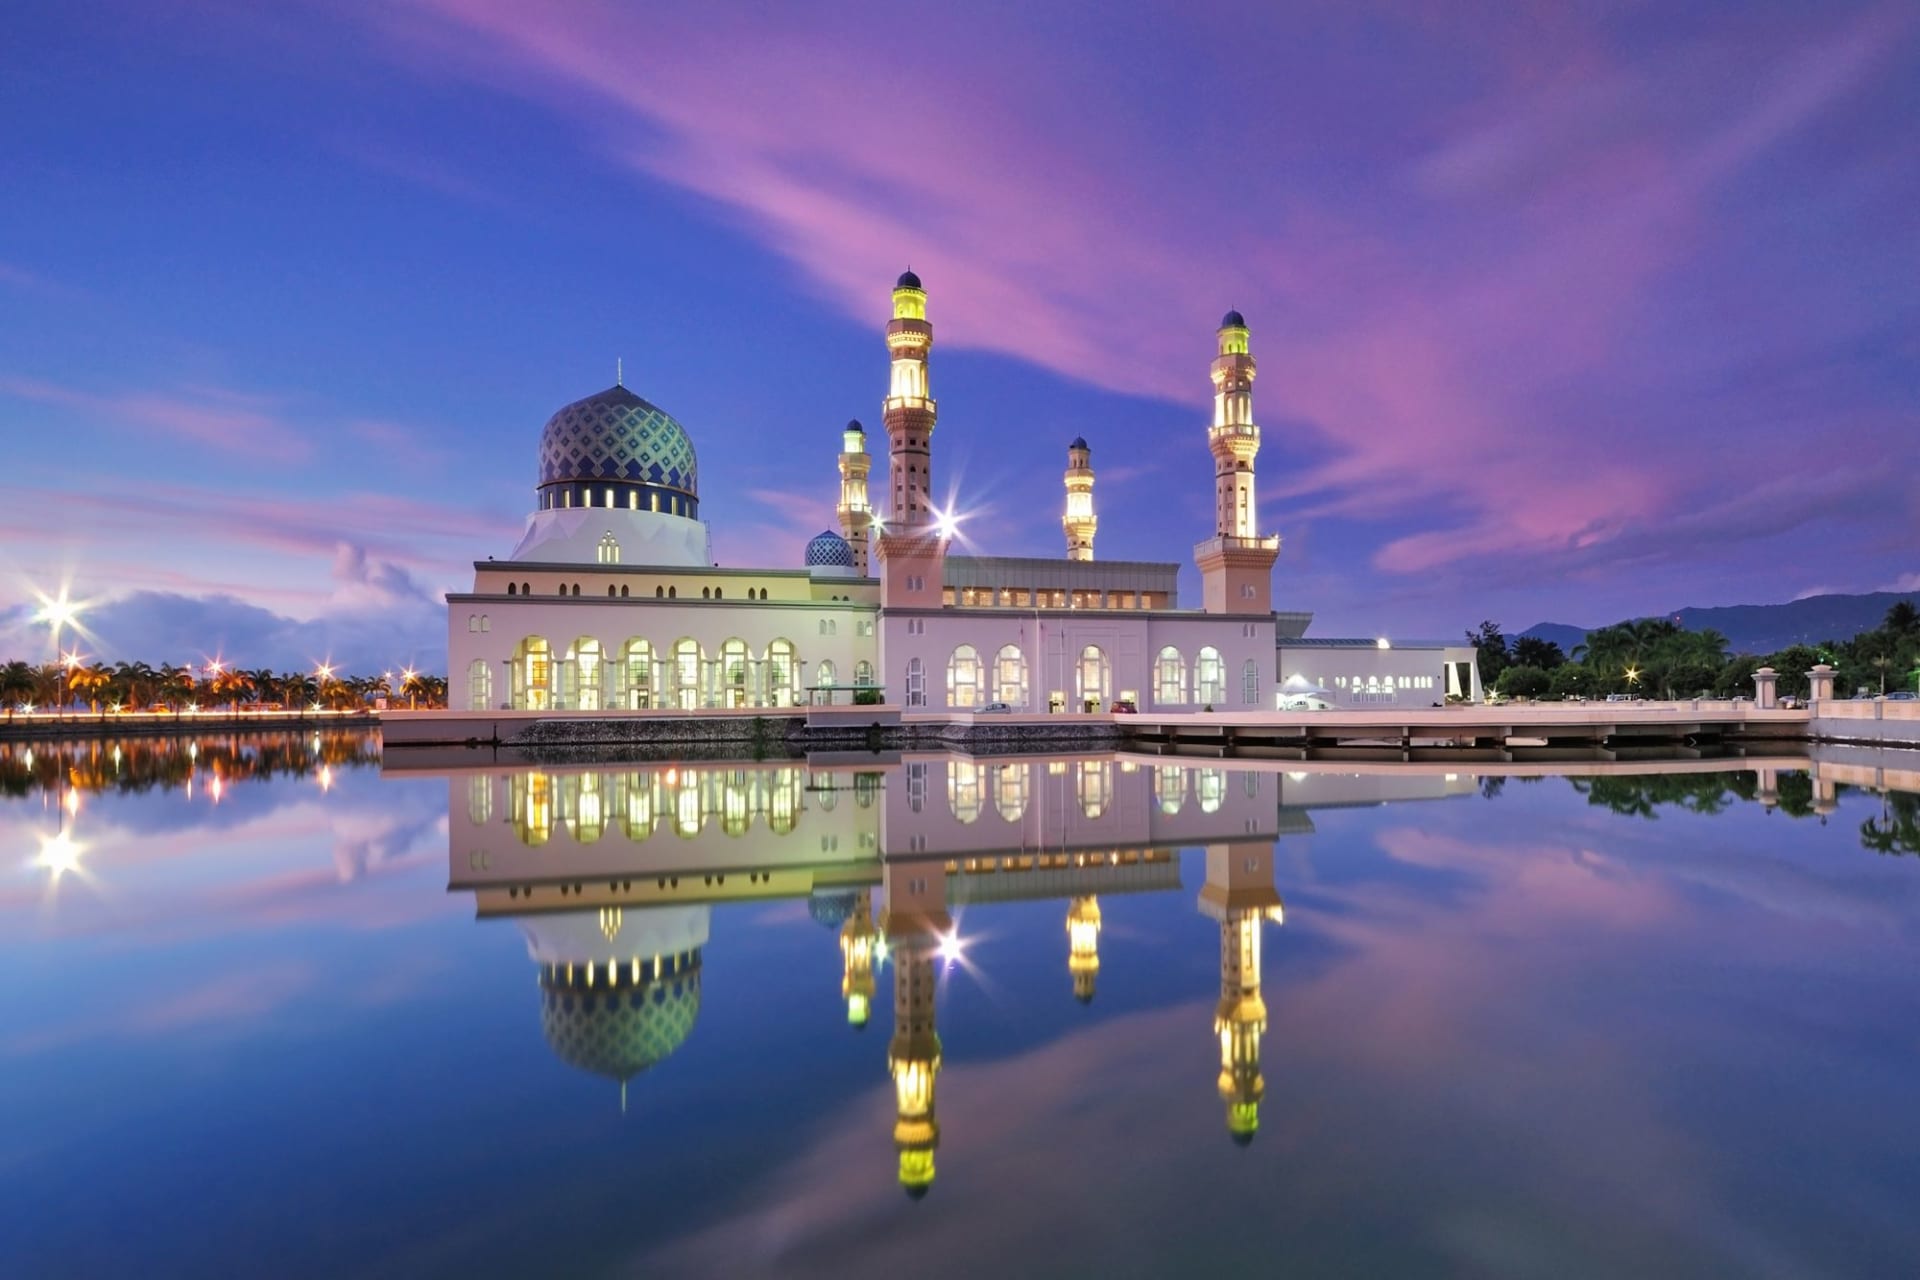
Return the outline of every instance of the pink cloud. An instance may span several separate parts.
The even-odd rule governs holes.
[[[891,21],[857,20],[829,30],[757,16],[748,32],[717,12],[686,18],[613,7],[538,14],[503,0],[426,0],[387,30],[402,57],[539,97],[579,121],[592,149],[705,198],[792,262],[825,298],[863,320],[881,314],[885,282],[909,260],[928,280],[942,344],[998,351],[1119,391],[1203,404],[1209,327],[1229,300],[1254,316],[1263,418],[1314,434],[1331,455],[1306,467],[1275,466],[1269,509],[1289,520],[1423,516],[1424,529],[1379,548],[1377,568],[1414,575],[1507,552],[1584,551],[1685,505],[1680,475],[1704,466],[1751,478],[1766,464],[1762,438],[1790,438],[1800,424],[1781,421],[1730,453],[1724,434],[1678,432],[1665,407],[1681,374],[1706,375],[1646,348],[1645,311],[1713,238],[1715,203],[1755,160],[1803,132],[1883,68],[1903,21],[1882,10],[1818,34],[1720,32],[1632,62],[1614,55],[1601,31],[1565,16],[1513,22],[1491,50],[1446,23],[1428,29],[1437,56],[1470,71],[1447,98],[1380,97],[1420,127],[1350,161],[1379,195],[1341,203],[1290,175],[1318,164],[1308,123],[1290,134],[1280,71],[1245,77],[1235,125],[1262,144],[1238,152],[1186,103],[1140,96],[1076,45],[986,37],[964,20],[915,14],[914,41],[940,50],[904,79],[872,71],[893,64],[902,33]],[[1243,17],[1247,50],[1287,47],[1281,16]],[[1346,138],[1371,104],[1329,92]],[[1700,93],[1701,66],[1743,87],[1739,95]],[[1187,147],[1156,145],[1184,129],[1202,141]],[[1182,52],[1194,32],[1171,29],[1164,42]],[[632,74],[634,51],[647,50],[648,74]]]
[[[218,388],[198,387],[176,392],[134,391],[103,395],[30,378],[0,376],[0,393],[85,414],[107,425],[145,425],[221,453],[274,461],[293,461],[309,457],[310,445],[298,429],[273,412],[279,405],[272,399]]]

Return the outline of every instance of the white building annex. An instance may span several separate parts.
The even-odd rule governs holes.
[[[932,501],[937,409],[928,374],[933,333],[921,280],[909,270],[897,280],[885,334],[891,374],[881,414],[887,445],[885,506],[869,498],[867,433],[856,420],[841,434],[839,527],[810,541],[802,567],[716,567],[701,512],[695,442],[673,417],[620,384],[559,409],[541,432],[535,508],[519,543],[505,559],[476,561],[473,591],[448,595],[450,704],[457,709],[583,712],[792,707],[810,702],[883,701],[910,710],[1004,705],[1016,711],[1270,709],[1277,705],[1285,645],[1300,642],[1312,614],[1274,611],[1271,579],[1281,540],[1259,530],[1254,465],[1262,440],[1251,409],[1255,363],[1244,318],[1230,310],[1216,333],[1213,412],[1204,439],[1215,466],[1216,520],[1192,552],[1203,583],[1199,608],[1180,603],[1177,563],[1096,561],[1093,452],[1083,437],[1068,445],[1063,559],[949,555],[954,524]],[[1439,699],[1426,686],[1460,687],[1441,649],[1343,655],[1340,674],[1380,682],[1423,653],[1431,660],[1416,705]]]

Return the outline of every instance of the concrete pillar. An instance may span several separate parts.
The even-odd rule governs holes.
[[[1777,672],[1770,667],[1762,667],[1754,672],[1753,677],[1755,684],[1755,704],[1758,709],[1775,709],[1777,705],[1776,689],[1777,685]]]
[[[1808,673],[1810,687],[1809,702],[1820,702],[1832,699],[1836,673],[1833,667],[1825,663],[1815,665]]]
[[[1758,788],[1757,799],[1764,809],[1771,810],[1777,807],[1779,802],[1777,770],[1772,769],[1758,769]]]

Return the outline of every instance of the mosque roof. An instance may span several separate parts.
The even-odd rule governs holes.
[[[672,416],[620,384],[562,407],[548,420],[542,432],[539,449],[539,486],[606,479],[675,489],[697,498],[697,461],[694,447],[684,428]]]
[[[696,951],[692,964],[657,979],[596,989],[542,983],[542,1030],[555,1055],[572,1067],[624,1082],[664,1060],[686,1040],[698,1015],[701,1001],[701,969]]]
[[[824,530],[807,543],[804,561],[809,568],[822,567],[854,568],[855,560],[851,545],[839,534],[831,530]]]

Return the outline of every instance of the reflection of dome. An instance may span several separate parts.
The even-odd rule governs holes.
[[[805,554],[805,563],[808,568],[854,569],[855,565],[854,553],[848,541],[837,533],[828,530],[821,532],[808,542]]]
[[[1243,1132],[1235,1132],[1231,1133],[1231,1139],[1236,1146],[1243,1148],[1249,1147],[1254,1139],[1256,1131],[1248,1130]]]
[[[670,969],[655,979],[651,965],[642,966],[643,977],[637,984],[627,979],[631,970],[620,966],[610,987],[603,976],[598,987],[587,988],[585,975],[577,970],[574,983],[566,983],[563,970],[542,972],[542,1031],[557,1056],[571,1066],[623,1082],[664,1060],[688,1037],[699,1012],[701,993],[700,953],[695,952],[683,959],[677,972]]]
[[[564,406],[549,419],[541,435],[538,485],[544,492],[551,487],[590,484],[595,492],[610,486],[615,490],[614,507],[629,508],[628,493],[639,491],[638,509],[653,509],[651,491],[697,499],[697,462],[694,448],[683,427],[668,414],[621,385]],[[696,515],[690,504],[684,515]],[[573,506],[590,505],[577,499]],[[597,499],[591,505],[609,505]]]
[[[1220,328],[1237,327],[1242,328],[1246,327],[1246,322],[1241,313],[1234,309],[1225,313],[1221,322]]]
[[[922,282],[917,275],[909,269],[899,276],[896,283],[896,288],[922,289]]]
[[[824,927],[837,930],[853,913],[856,902],[856,894],[850,891],[835,893],[824,893],[816,892],[809,897],[808,906],[811,917]]]

